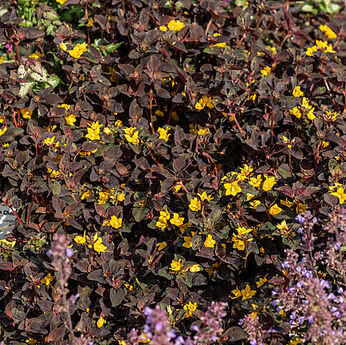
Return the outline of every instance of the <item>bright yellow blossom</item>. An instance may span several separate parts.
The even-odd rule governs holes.
[[[159,127],[157,131],[158,132],[160,136],[159,135],[159,139],[162,139],[166,141],[167,142],[169,138],[170,134],[168,133],[169,129],[170,128],[166,129]]]
[[[99,254],[106,251],[107,247],[102,244],[102,238],[95,234],[93,237],[93,241],[94,241],[93,245],[93,249]]]
[[[337,36],[335,32],[326,25],[320,25],[319,28],[329,39],[335,39]]]
[[[189,206],[190,210],[195,212],[200,210],[201,208],[201,203],[197,197],[196,197],[192,199],[191,198]]]
[[[254,296],[256,292],[255,290],[251,290],[250,286],[247,284],[245,288],[246,289],[241,290],[242,296],[242,301],[244,301],[244,300],[252,298]]]
[[[107,191],[103,191],[99,193],[99,198],[97,202],[99,203],[97,204],[101,204],[101,205],[106,203],[109,198],[109,193]]]
[[[97,323],[97,327],[99,328],[103,327],[103,326],[106,322],[106,321],[102,316],[98,319]]]
[[[88,27],[92,27],[94,23],[94,20],[91,18],[90,17],[86,25]]]
[[[82,245],[86,243],[86,231],[84,231],[84,235],[82,236],[76,236],[75,235],[74,240],[77,244],[81,244]]]
[[[195,105],[195,107],[197,110],[201,110],[205,108],[205,107],[212,108],[215,106],[212,103],[212,98],[206,95],[203,95],[198,101]]]
[[[37,60],[39,60],[40,57],[44,55],[38,51],[36,51],[28,56],[30,57],[28,58],[33,58]]]
[[[292,93],[294,97],[300,97],[304,95],[305,94],[301,91],[300,86],[296,86],[293,91]]]
[[[180,226],[182,225],[184,221],[184,217],[179,217],[179,214],[177,213],[173,213],[173,217],[170,219],[170,223],[179,227]]]
[[[170,267],[171,270],[174,271],[179,271],[181,270],[183,266],[182,259],[177,260],[179,261],[172,260]]]
[[[74,58],[79,58],[83,53],[87,51],[87,45],[85,42],[81,44],[77,44],[72,50],[69,50],[69,54]]]
[[[62,43],[59,44],[59,47],[64,51],[66,51],[68,49],[66,44],[62,42]]]
[[[204,246],[208,248],[214,248],[215,246],[216,241],[215,241],[210,233],[209,235],[208,233],[207,238],[204,242]]]
[[[297,118],[299,119],[302,115],[298,107],[294,107],[293,109],[289,110],[289,113],[293,115]]]
[[[91,127],[86,129],[88,130],[88,132],[85,136],[85,138],[92,140],[100,140],[100,136],[99,135],[100,131],[100,127],[104,126],[103,125],[98,123],[98,121],[95,122],[94,122],[90,125],[91,124],[87,124]]]
[[[260,72],[262,75],[262,77],[269,75],[271,72],[271,67],[269,66],[265,66]]]
[[[159,30],[163,32],[167,32],[168,30],[167,26],[165,25],[161,25],[159,28]]]
[[[150,342],[151,339],[145,334],[147,333],[141,333],[140,337],[139,338],[139,342],[142,343],[146,343]]]
[[[346,199],[346,195],[344,191],[344,189],[345,188],[341,187],[339,188],[334,192],[328,192],[332,195],[335,196],[339,199],[339,203],[342,205],[345,201]]]
[[[192,237],[194,236],[194,232],[191,232],[191,236],[184,236],[184,240],[183,247],[188,248],[192,248]]]
[[[204,192],[201,194],[197,193],[197,194],[200,198],[202,202],[205,200],[209,201],[208,202],[212,200],[213,199],[211,195],[208,196],[206,192]]]
[[[202,270],[201,266],[197,264],[193,265],[189,268],[189,271],[193,273],[198,272]]]
[[[68,115],[70,116],[65,117],[65,120],[68,125],[73,126],[77,119],[75,115],[73,114]]]
[[[50,285],[50,283],[56,278],[50,274],[52,273],[49,273],[49,274],[45,276],[45,277],[41,279],[41,283],[46,285],[46,286]]]
[[[169,30],[174,31],[179,31],[184,28],[184,23],[179,20],[171,20],[168,24],[167,26]]]
[[[259,204],[260,206],[261,202],[259,200],[255,200],[251,202],[250,203],[250,208],[256,209]]]
[[[258,188],[260,185],[262,181],[262,177],[261,175],[257,175],[256,179],[255,177],[251,177],[249,183],[251,185],[254,187]]]
[[[274,204],[271,208],[270,206],[269,213],[270,214],[273,216],[274,216],[280,213],[283,210],[276,204]]]
[[[265,177],[265,182],[264,180],[262,188],[264,191],[268,191],[271,190],[276,183],[275,181],[275,177],[273,177],[263,176]]]
[[[241,192],[243,190],[238,186],[238,182],[236,181],[229,183],[225,183],[224,186],[226,190],[225,196],[226,194],[226,196],[230,195],[234,196]]]
[[[56,0],[56,2],[57,2],[61,5],[62,5],[68,0]]]
[[[139,137],[138,139],[139,131],[134,127],[129,127],[124,129],[124,136],[126,140],[134,145],[138,145],[140,142]]]
[[[113,215],[110,220],[109,223],[110,226],[116,229],[118,229],[122,227],[122,223],[123,219],[119,217],[119,219],[117,216]]]

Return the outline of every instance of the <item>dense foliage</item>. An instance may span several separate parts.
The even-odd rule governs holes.
[[[5,344],[184,344],[220,343],[249,344],[341,344],[346,342],[343,327],[345,323],[345,189],[346,27],[342,2],[322,1],[110,0],[7,0],[0,4],[0,187],[2,203],[11,207],[16,216],[15,230],[0,242],[0,336]]]

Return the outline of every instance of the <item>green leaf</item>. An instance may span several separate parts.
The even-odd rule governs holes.
[[[21,83],[20,85],[20,89],[18,93],[18,96],[22,98],[28,94],[33,88],[35,84],[35,82],[28,82],[26,83]]]
[[[53,89],[59,85],[61,81],[62,80],[58,77],[59,76],[53,75],[48,78],[47,83],[49,86],[53,87]]]

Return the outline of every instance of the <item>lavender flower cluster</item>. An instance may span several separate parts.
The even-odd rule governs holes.
[[[346,343],[346,334],[344,330],[346,323],[346,290],[338,284],[333,284],[322,278],[319,270],[321,263],[336,269],[346,268],[342,255],[338,250],[345,245],[345,209],[331,215],[331,220],[327,228],[330,235],[327,242],[327,250],[315,251],[317,237],[314,232],[314,227],[318,220],[307,211],[295,218],[300,224],[298,231],[302,238],[301,260],[297,252],[286,250],[287,257],[282,266],[290,280],[288,286],[282,289],[276,288],[272,293],[274,299],[272,304],[279,313],[282,309],[289,317],[291,335],[299,335],[303,342],[309,341],[315,344],[337,345]],[[339,283],[345,285],[346,281],[339,276]]]
[[[193,338],[189,337],[185,339],[181,336],[176,334],[175,330],[171,328],[166,314],[158,305],[153,309],[147,307],[144,313],[146,317],[146,323],[143,329],[143,332],[140,336],[136,330],[132,330],[128,336],[126,344],[133,345],[137,345],[141,342],[141,338],[143,335],[150,340],[150,345],[191,345],[214,344],[218,339],[219,334],[223,331],[221,326],[222,320],[225,316],[226,303],[221,303],[213,302],[210,306],[205,315],[201,317],[201,326],[192,325],[191,329],[197,332]]]

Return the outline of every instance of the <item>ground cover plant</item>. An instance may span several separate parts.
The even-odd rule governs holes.
[[[325,1],[89,0],[7,0],[0,3],[0,194],[2,204],[10,207],[16,217],[15,229],[0,242],[0,344],[252,344],[346,344],[345,203],[346,24],[343,1]]]

